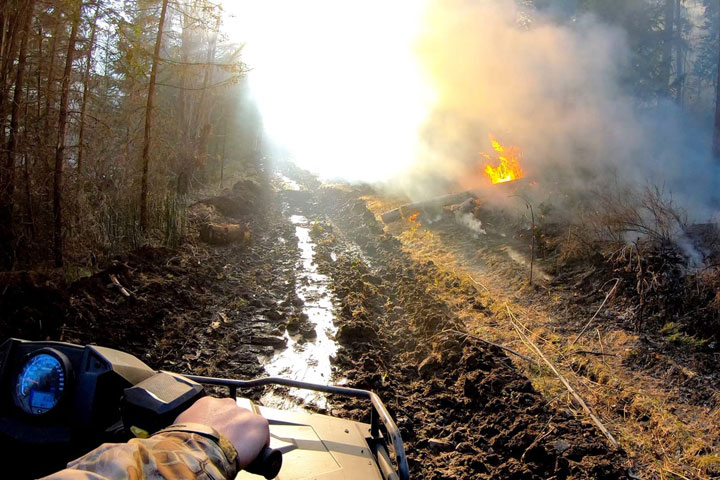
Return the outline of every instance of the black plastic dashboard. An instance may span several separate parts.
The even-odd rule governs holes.
[[[21,477],[33,477],[63,466],[68,457],[88,451],[88,447],[107,441],[122,441],[127,437],[122,427],[120,402],[125,389],[153,376],[156,372],[132,355],[104,347],[75,345],[59,342],[30,342],[10,338],[0,346],[0,453],[14,465],[23,465]]]

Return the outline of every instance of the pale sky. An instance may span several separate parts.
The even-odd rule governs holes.
[[[247,43],[242,58],[252,69],[249,78],[252,93],[258,104],[268,135],[291,151],[295,162],[326,177],[337,176],[353,180],[375,181],[402,172],[414,160],[419,128],[425,119],[432,95],[424,80],[414,48],[425,2],[420,0],[395,1],[369,0],[358,2],[331,0],[225,0],[224,7],[229,14],[225,21],[226,32],[233,40]]]

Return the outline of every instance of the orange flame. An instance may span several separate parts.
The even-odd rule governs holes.
[[[493,149],[497,151],[500,155],[498,155],[499,165],[495,167],[488,163],[485,164],[484,170],[493,184],[513,181],[523,177],[524,173],[518,162],[522,156],[522,152],[518,146],[504,146],[491,134],[489,135]],[[492,159],[490,155],[482,152],[481,156],[491,161]]]

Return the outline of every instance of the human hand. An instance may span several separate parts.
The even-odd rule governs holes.
[[[230,441],[238,452],[238,460],[240,467],[244,468],[253,461],[264,447],[269,445],[269,425],[267,420],[261,416],[253,413],[244,408],[238,407],[233,399],[227,398],[221,399],[207,396],[200,399],[176,418],[175,423],[198,423],[210,426],[216,430]]]

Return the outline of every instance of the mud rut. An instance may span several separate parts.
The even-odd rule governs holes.
[[[309,218],[313,218],[312,236],[317,245],[314,258],[320,272],[332,279],[330,286],[335,296],[338,351],[333,361],[337,378],[345,377],[350,386],[375,390],[381,395],[402,432],[413,478],[434,479],[448,478],[473,479],[626,478],[622,454],[611,450],[603,437],[590,425],[583,423],[570,412],[551,408],[501,350],[479,343],[464,335],[465,328],[437,293],[438,289],[455,290],[480,312],[491,313],[479,302],[476,288],[464,286],[456,279],[441,278],[434,263],[417,264],[403,251],[398,240],[385,233],[356,190],[323,187],[294,193],[285,197]],[[331,401],[335,413],[366,421],[366,405],[334,397]]]
[[[156,368],[202,375],[249,378],[276,371],[263,367],[288,346],[312,350],[317,345],[318,327],[307,305],[323,296],[308,290],[308,275],[298,270],[304,252],[290,215],[304,215],[303,225],[315,245],[312,257],[318,275],[324,275],[325,288],[330,290],[335,318],[330,333],[335,333],[337,351],[331,359],[333,377],[311,381],[341,382],[379,392],[402,431],[413,479],[502,479],[625,478],[625,455],[612,451],[599,432],[566,410],[552,409],[501,350],[476,342],[463,334],[465,327],[441,297],[442,291],[463,297],[477,312],[492,318],[476,289],[447,274],[440,275],[436,264],[414,262],[395,237],[386,233],[360,198],[362,189],[320,186],[315,179],[292,172],[305,189],[257,192],[258,211],[243,218],[253,234],[251,244],[205,249],[190,245],[180,250],[144,248],[114,259],[106,269],[67,286],[37,273],[0,277],[2,335],[33,339],[53,338],[76,343],[95,343],[128,351]],[[367,406],[352,400],[330,398],[331,413],[366,421]],[[130,297],[113,288],[112,276],[128,290]],[[316,403],[309,407],[325,413],[325,405]],[[264,392],[249,392],[257,400]]]

